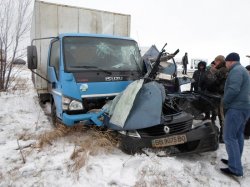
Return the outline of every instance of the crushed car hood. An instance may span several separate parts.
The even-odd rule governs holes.
[[[112,102],[105,106],[104,107],[109,114],[107,117],[105,124],[108,128],[115,130],[132,130],[145,128],[153,126],[161,123],[162,106],[165,100],[165,92],[164,87],[160,84],[154,81],[147,83],[143,84],[137,92],[127,92],[126,90],[115,98]],[[129,111],[127,111],[128,107],[124,107],[124,105],[118,103],[126,101],[130,103]],[[133,84],[132,86],[137,88],[138,84]],[[133,102],[129,102],[131,98],[135,98]],[[122,117],[118,118],[117,116]],[[132,88],[128,88],[129,90]],[[120,116],[125,116],[125,117]]]

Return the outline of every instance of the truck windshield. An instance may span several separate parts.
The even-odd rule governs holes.
[[[80,71],[84,70],[89,71],[137,71],[142,71],[142,63],[140,53],[136,42],[132,40],[119,39],[113,38],[91,37],[64,37],[63,42],[63,46],[64,58],[65,66],[67,71]]]

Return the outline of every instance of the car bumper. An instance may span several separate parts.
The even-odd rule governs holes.
[[[144,148],[149,148],[161,150],[165,150],[167,154],[172,155],[192,153],[198,153],[210,151],[213,151],[217,149],[219,145],[218,140],[218,128],[210,122],[204,125],[191,130],[187,132],[180,134],[185,134],[186,136],[187,141],[185,143],[181,144],[162,147],[158,148],[154,148],[152,144],[152,141],[156,139],[167,138],[165,137],[170,137],[173,135],[167,135],[155,137],[133,137],[126,135],[121,134],[121,141],[120,146],[123,151],[129,154],[134,154],[141,151]],[[174,134],[177,135],[179,134]]]

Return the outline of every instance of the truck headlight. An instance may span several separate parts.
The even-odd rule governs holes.
[[[82,110],[83,108],[82,103],[78,101],[74,100],[72,100],[69,105],[69,110]]]
[[[83,106],[81,102],[81,101],[76,100],[65,96],[63,96],[62,99],[62,109],[65,110],[75,111],[78,110],[83,110]]]

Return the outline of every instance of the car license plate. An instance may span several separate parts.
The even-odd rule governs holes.
[[[152,140],[152,146],[155,147],[164,147],[173,145],[182,144],[188,141],[187,140],[187,139],[185,134],[181,135],[176,135],[164,138],[156,139]]]

